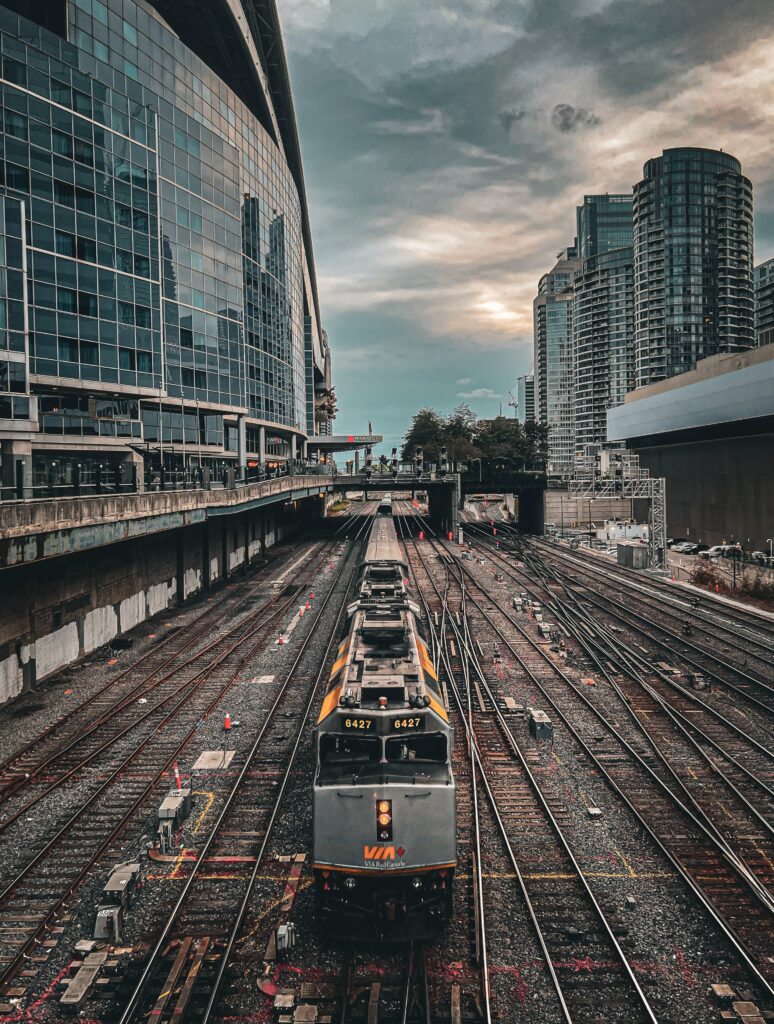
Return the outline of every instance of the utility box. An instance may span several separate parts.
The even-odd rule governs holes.
[[[190,813],[191,805],[191,792],[190,788],[183,788],[179,790],[175,789],[170,791],[159,807],[158,814],[159,821],[172,820],[176,826]]]
[[[529,720],[529,729],[532,736],[539,740],[549,740],[553,739],[553,724],[545,712],[537,709],[531,709],[528,716]]]
[[[545,640],[552,640],[552,630],[553,628],[551,624],[540,622],[538,625],[538,632],[541,638]]]
[[[638,569],[646,569],[648,566],[648,546],[644,544],[634,543],[618,543],[616,547],[617,559],[618,564],[629,568]]]
[[[101,905],[97,909],[93,936],[95,940],[107,941],[113,944],[120,943],[121,928],[123,921],[123,908],[119,905]]]
[[[102,892],[106,904],[118,905],[125,909],[130,905],[132,891],[139,877],[140,871],[140,862],[129,862],[124,864],[117,866],[109,878]]]

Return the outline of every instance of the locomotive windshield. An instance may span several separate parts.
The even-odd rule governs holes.
[[[410,763],[447,763],[447,740],[445,735],[441,733],[431,734],[415,735],[396,738],[388,738],[386,744],[386,757],[389,762]]]
[[[320,742],[320,761],[322,765],[351,767],[350,766],[380,761],[380,744],[376,735],[371,737],[349,734],[334,734],[330,733],[321,735]]]

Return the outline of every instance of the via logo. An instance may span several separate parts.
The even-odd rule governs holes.
[[[396,855],[399,859],[406,851],[401,847],[397,849],[393,846],[364,846],[363,851],[364,860],[369,861],[396,861]]]

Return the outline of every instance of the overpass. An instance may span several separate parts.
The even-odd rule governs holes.
[[[449,473],[444,476],[434,473],[421,475],[399,474],[395,479],[391,475],[375,473],[369,477],[364,474],[334,477],[329,483],[336,492],[361,491],[368,493],[389,493],[397,491],[427,492],[429,519],[434,528],[442,532],[456,530],[458,509],[462,507],[466,494],[512,494],[518,497],[518,524],[526,532],[543,533],[543,497],[546,486],[546,475],[542,469],[523,469],[494,463],[490,465],[479,465],[460,473]]]

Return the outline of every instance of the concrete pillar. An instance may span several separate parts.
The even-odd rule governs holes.
[[[238,475],[240,479],[244,480],[246,475],[247,461],[246,422],[246,417],[240,414],[237,419],[238,443]]]
[[[266,462],[266,442],[265,429],[262,425],[259,429],[259,462],[262,468],[264,467]]]
[[[32,445],[30,441],[14,440],[3,440],[0,449],[2,456],[2,473],[0,479],[2,485],[4,497],[12,499],[33,497],[32,486]]]
[[[445,533],[450,531],[456,532],[457,524],[457,512],[456,491],[450,480],[449,486],[435,486],[427,488],[428,498],[428,513],[431,524],[435,530]]]
[[[297,439],[295,434],[292,434],[290,440],[290,456],[293,463],[296,459],[297,449]]]
[[[359,472],[359,450],[355,448],[354,457],[354,473],[356,476]]]
[[[145,487],[144,472],[144,461],[143,457],[140,453],[133,451],[128,451],[122,454],[122,463],[125,468],[125,475],[130,478],[133,470],[136,474],[138,492],[143,492]]]
[[[202,578],[204,590],[209,590],[211,585],[210,556],[210,549],[209,538],[210,524],[206,519],[202,525],[201,551],[202,563]]]

